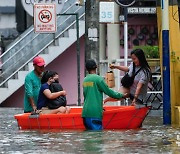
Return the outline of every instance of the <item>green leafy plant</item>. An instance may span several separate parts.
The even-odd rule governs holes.
[[[178,56],[176,56],[176,52],[172,51],[171,54],[171,61],[174,62],[180,62],[180,57]]]
[[[134,49],[140,48],[141,49],[144,51],[146,58],[159,58],[159,47],[157,46],[149,46],[145,45],[147,46],[135,46]]]

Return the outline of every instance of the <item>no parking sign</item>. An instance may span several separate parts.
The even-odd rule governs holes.
[[[48,33],[55,33],[56,31],[56,13],[55,4],[35,4],[34,7],[34,26],[35,32]]]

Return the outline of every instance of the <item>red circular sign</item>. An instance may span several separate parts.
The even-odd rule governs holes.
[[[52,18],[52,13],[48,10],[41,10],[39,13],[38,17],[41,22],[46,23],[50,22]]]

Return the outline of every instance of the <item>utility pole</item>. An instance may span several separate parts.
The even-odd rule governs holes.
[[[170,65],[169,42],[169,0],[161,0],[162,16],[162,38],[163,60],[163,123],[166,124],[171,124],[171,111],[170,94]]]
[[[133,5],[134,4],[136,0],[115,0],[117,4],[121,6],[122,8],[123,6],[124,12],[124,65],[127,66],[128,56],[128,22],[127,20],[128,16],[127,18],[128,14],[128,7]]]
[[[98,64],[99,62],[99,0],[86,0],[85,5],[85,62],[88,59],[94,59]],[[99,70],[98,71],[99,73]]]

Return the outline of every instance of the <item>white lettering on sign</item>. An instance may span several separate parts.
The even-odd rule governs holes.
[[[130,8],[129,10],[128,8],[128,13],[138,13],[138,11],[139,13],[138,8]]]
[[[55,5],[51,4],[44,5],[42,4],[35,4],[34,7],[34,26],[35,32],[48,33],[52,33],[56,32],[57,27],[56,26],[56,16]]]
[[[128,10],[128,14],[155,14],[156,12],[156,8],[154,7],[129,7]]]
[[[56,14],[60,13],[64,5],[65,1],[66,0],[21,0],[23,6],[26,11],[29,15],[33,16],[33,8],[35,4],[55,4],[56,6]]]
[[[99,17],[99,22],[109,22],[113,23],[114,21],[114,9],[115,5],[114,2],[100,2],[100,6],[99,11],[100,12]]]

